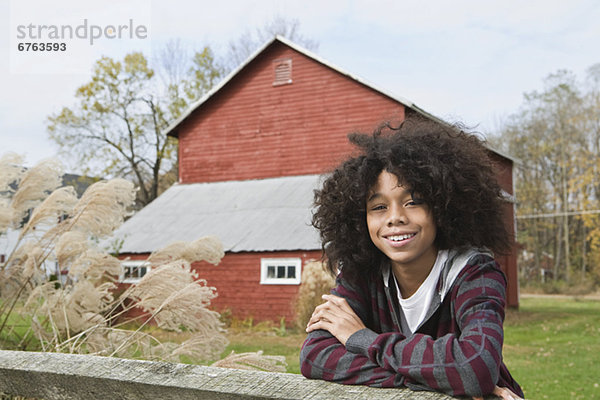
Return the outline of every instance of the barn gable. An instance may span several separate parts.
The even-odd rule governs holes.
[[[221,84],[202,99],[168,129],[168,134],[179,138],[180,183],[257,179],[281,176],[319,174],[331,169],[352,150],[346,134],[356,131],[370,132],[383,120],[402,121],[408,112],[426,113],[407,100],[394,97],[331,65],[281,38],[277,37],[226,78]],[[282,64],[286,66],[287,79],[281,79],[279,70]]]
[[[241,64],[206,94],[193,104],[177,119],[171,123],[164,133],[174,137],[179,137],[179,128],[182,122],[209,100],[240,73],[244,69],[269,47],[275,43],[279,42],[312,60],[364,86],[412,109],[425,117],[443,122],[436,117],[417,106],[408,99],[392,94],[383,89],[369,83],[363,79],[348,72],[313,53],[280,36],[276,36],[255,51],[246,61]],[[281,61],[286,63],[286,69],[288,72],[287,79],[282,81],[278,72],[281,63],[274,63],[274,86],[293,83],[292,64],[289,59],[282,58]]]

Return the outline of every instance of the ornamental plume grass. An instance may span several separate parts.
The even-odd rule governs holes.
[[[166,361],[176,362],[179,361],[181,356],[185,356],[193,359],[204,360],[211,360],[218,359],[229,342],[224,335],[209,335],[208,332],[198,332],[167,353],[169,355]]]
[[[209,308],[218,291],[199,278],[191,263],[205,261],[217,265],[224,255],[223,246],[217,237],[206,237],[190,242],[175,242],[153,253],[147,260],[148,273],[125,290],[118,290],[118,281],[123,272],[120,260],[99,246],[130,214],[135,200],[135,187],[123,178],[93,183],[78,200],[74,188],[59,187],[62,171],[57,161],[45,161],[28,170],[20,167],[22,159],[12,154],[0,157],[0,234],[7,233],[9,229],[21,228],[15,248],[0,266],[0,332],[5,337],[16,334],[15,325],[28,325],[27,331],[12,338],[16,348],[27,349],[34,341],[45,351],[93,354],[172,361],[180,361],[183,356],[199,360],[213,360],[218,358],[228,344],[219,314]],[[222,366],[253,367],[266,370],[281,369],[280,358],[251,353],[225,358]],[[151,334],[149,323],[165,330],[190,334],[184,343],[163,342]]]
[[[70,230],[75,231],[81,231],[97,238],[105,237],[109,235],[124,222],[125,217],[131,215],[131,209],[135,200],[135,191],[132,183],[123,179],[113,179],[109,181],[100,181],[92,185],[86,190],[73,209],[70,219]]]
[[[64,187],[54,190],[39,206],[35,208],[29,220],[21,230],[21,237],[23,237],[32,230],[33,230],[43,225],[50,227],[56,225],[58,219],[71,213],[77,201],[77,195],[74,188],[70,186],[68,187]]]
[[[39,204],[52,192],[61,185],[62,169],[62,165],[57,160],[51,159],[46,159],[24,172],[18,184],[18,189],[13,193],[11,205],[14,214],[13,219],[14,224],[20,222],[25,216],[28,211],[34,208]]]
[[[10,206],[10,202],[6,199],[0,199],[0,232],[5,232],[10,226],[13,220],[13,212]]]
[[[152,253],[148,259],[149,262],[162,263],[178,259],[184,260],[191,263],[195,260],[203,260],[215,265],[218,264],[224,255],[223,245],[218,238],[213,236],[207,236],[192,242],[175,242],[157,251]]]
[[[52,333],[55,340],[49,341],[45,340],[41,341],[47,350],[54,346],[60,346],[60,342],[67,339],[70,335],[78,333],[97,325],[104,325],[106,321],[102,313],[110,308],[114,301],[113,294],[114,284],[108,283],[97,285],[85,280],[64,287],[58,287],[52,282],[47,282],[34,288],[25,305],[25,310],[29,311],[40,320],[46,319],[50,322],[47,326]]]
[[[287,364],[286,365],[285,357],[281,356],[264,355],[262,351],[246,353],[241,353],[237,354],[232,351],[227,357],[212,364],[211,366],[246,370],[258,370],[278,372],[285,372]]]
[[[324,302],[321,297],[324,294],[328,294],[335,285],[335,277],[329,272],[323,262],[313,261],[306,264],[303,269],[301,277],[302,283],[299,289],[298,295],[295,300],[296,323],[299,328],[304,329],[306,326],[316,306]]]
[[[131,286],[124,296],[135,301],[136,306],[150,314],[159,327],[179,332],[182,326],[193,332],[221,331],[223,326],[219,319],[219,314],[206,308],[216,296],[216,288],[207,286],[205,280],[197,279],[197,275],[188,262],[177,260],[149,271],[137,284]]]
[[[8,260],[5,262],[0,271],[0,296],[4,300],[0,309],[0,317],[8,304],[5,299],[14,299],[15,302],[26,297],[33,284],[27,284],[30,282],[43,282],[45,276],[39,267],[43,262],[43,250],[35,241],[29,241],[24,243],[8,256]]]
[[[77,258],[89,248],[88,239],[85,233],[77,231],[66,231],[58,239],[55,248],[56,259],[59,265],[67,265]]]
[[[25,170],[23,167],[23,157],[14,153],[7,153],[0,157],[0,171],[3,171],[0,175],[0,192],[14,192],[12,185],[18,184]]]
[[[0,233],[5,231],[12,226],[15,219],[15,213],[11,205],[11,200],[15,190],[15,186],[20,182],[21,177],[25,170],[22,166],[23,159],[19,155],[12,153],[8,153],[0,157],[0,193],[2,193],[4,197],[0,197]]]

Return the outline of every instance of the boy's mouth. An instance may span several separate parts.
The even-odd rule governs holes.
[[[385,236],[385,238],[391,241],[396,242],[400,242],[409,239],[417,234],[415,233],[408,233],[410,234],[393,235]]]

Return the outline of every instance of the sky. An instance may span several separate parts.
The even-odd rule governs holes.
[[[398,0],[301,0],[222,1],[190,0],[53,0],[0,0],[0,154],[15,152],[25,156],[26,165],[32,165],[45,158],[57,156],[58,146],[49,139],[46,128],[48,116],[75,105],[75,90],[90,80],[92,64],[102,55],[118,59],[133,51],[141,51],[150,56],[157,53],[168,41],[179,40],[187,49],[196,50],[208,45],[218,54],[224,54],[229,42],[263,26],[277,16],[298,21],[301,35],[318,43],[315,53],[332,64],[396,96],[407,99],[426,111],[448,121],[460,121],[485,133],[494,132],[509,115],[518,111],[524,93],[542,89],[544,77],[561,69],[568,69],[583,79],[587,68],[600,61],[600,3],[596,0],[573,0],[568,2],[555,0],[457,0],[451,1],[433,0],[421,2]],[[69,47],[66,51],[38,52],[18,51],[18,45],[36,41],[38,34],[49,35],[49,29],[40,26],[69,26],[74,29],[86,22],[79,39],[63,40]],[[115,30],[103,31],[105,36],[92,40],[92,25],[104,29],[126,23],[119,38]]]

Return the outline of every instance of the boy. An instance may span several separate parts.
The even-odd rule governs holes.
[[[493,393],[506,399],[522,397],[522,392],[502,361],[502,351],[506,280],[491,251],[506,252],[511,246],[510,236],[504,224],[503,201],[486,149],[480,140],[455,128],[420,119],[407,121],[389,132],[377,131],[373,136],[351,135],[351,141],[362,149],[362,154],[349,159],[336,169],[315,194],[316,211],[312,223],[319,230],[331,272],[339,273],[333,294],[324,296],[325,303],[316,308],[307,326],[308,335],[301,352],[301,371],[307,377],[351,384],[361,384],[383,387],[408,387],[414,390],[435,390],[454,395],[482,396]]]

